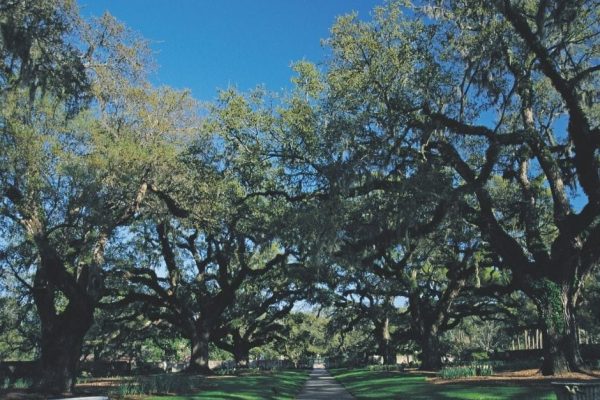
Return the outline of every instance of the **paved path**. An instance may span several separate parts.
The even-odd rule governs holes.
[[[315,364],[307,382],[297,399],[300,400],[320,400],[324,399],[331,400],[350,400],[354,399],[327,371],[322,364]]]

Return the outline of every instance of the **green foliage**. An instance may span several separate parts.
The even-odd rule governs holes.
[[[223,376],[232,376],[237,374],[238,370],[237,368],[217,368],[219,369],[215,369],[214,372],[216,375]]]
[[[210,346],[209,351],[209,355],[211,360],[232,360],[232,354],[224,349],[220,348],[213,343],[211,343]]]
[[[375,352],[391,355],[400,341],[415,340],[426,351],[443,338],[441,349],[482,362],[494,347],[505,346],[508,327],[534,324],[524,316],[532,307],[512,296],[496,296],[500,286],[523,291],[535,301],[546,333],[561,344],[567,332],[566,316],[585,282],[585,310],[578,311],[588,330],[598,336],[598,278],[586,280],[598,261],[599,162],[597,141],[600,106],[597,101],[598,7],[593,1],[557,2],[471,0],[428,4],[391,1],[375,9],[368,23],[353,15],[339,17],[327,42],[332,54],[323,72],[306,60],[293,65],[295,90],[279,98],[259,88],[245,95],[232,89],[222,91],[203,119],[190,92],[150,86],[146,75],[150,65],[148,45],[108,14],[92,22],[81,19],[74,0],[24,0],[0,5],[0,341],[0,357],[30,359],[36,354],[40,331],[49,339],[60,337],[49,329],[86,320],[82,333],[91,325],[91,315],[103,296],[108,310],[96,313],[97,322],[87,337],[84,352],[97,358],[138,357],[147,360],[184,358],[187,341],[201,330],[226,349],[242,344],[256,355],[284,355],[296,364],[325,354],[343,361],[364,361]],[[180,376],[163,376],[131,381],[118,389],[121,396],[191,390]],[[298,312],[287,315],[300,296],[327,307],[328,317]],[[491,368],[475,365],[441,370],[445,378],[491,374]],[[468,320],[456,327],[467,314],[498,315],[498,307],[511,318],[504,324]],[[393,386],[394,367],[374,367],[369,371]],[[420,378],[400,376],[426,394]],[[229,355],[213,347],[212,358],[225,358]],[[406,307],[396,307],[399,296],[407,300]],[[364,371],[346,372],[351,381]],[[40,316],[33,315],[33,294]]]
[[[475,352],[471,353],[471,357],[473,361],[484,361],[489,359],[489,354],[485,351],[478,351],[480,352]]]
[[[0,387],[0,389],[27,389],[32,388],[33,384],[30,380],[26,379],[22,379],[20,378],[12,382],[9,378],[5,378]]]
[[[186,93],[167,88],[153,89],[146,80],[145,45],[108,14],[96,21],[85,21],[78,16],[74,1],[14,1],[0,6],[1,43],[0,110],[0,228],[11,235],[0,242],[1,268],[6,269],[5,254],[11,254],[12,274],[34,298],[41,325],[42,386],[49,391],[70,391],[76,370],[64,360],[79,359],[81,349],[76,344],[69,347],[63,343],[79,344],[92,324],[94,309],[105,294],[106,282],[111,280],[113,247],[121,247],[121,235],[140,214],[157,213],[195,195],[198,212],[209,217],[209,213],[198,211],[204,202],[199,198],[208,182],[196,185],[191,193],[181,189],[189,186],[182,154],[199,131],[197,103]],[[59,346],[69,354],[64,357],[48,356]],[[63,341],[63,335],[78,336]]]
[[[283,340],[289,331],[289,327],[284,323],[286,317],[291,311],[296,301],[306,294],[308,282],[302,281],[298,276],[298,266],[294,265],[274,269],[258,277],[247,279],[236,292],[236,302],[230,306],[220,318],[221,324],[217,331],[221,337],[214,339],[218,345],[229,352],[237,355],[236,360],[243,363],[250,352],[255,356],[260,355],[262,359],[274,359],[280,357],[272,345],[253,352],[256,347],[272,344],[276,341]],[[258,266],[269,261],[261,258],[273,256],[276,249],[273,245],[270,254],[254,254]],[[232,358],[229,353],[227,359]]]
[[[85,66],[86,61],[77,47],[77,31],[82,25],[75,2],[70,0],[52,0],[46,1],[26,0],[28,1],[6,2],[0,8],[0,54],[3,64],[0,74],[3,89],[13,90],[20,87],[28,91],[27,96],[31,99],[46,92],[58,97],[74,112],[88,100],[89,81]]]
[[[539,368],[540,361],[536,359],[531,359],[527,360],[523,360],[503,361],[491,361],[484,363],[493,367],[494,371],[516,371],[528,369],[532,369]]]
[[[597,268],[594,274],[591,275],[584,283],[584,291],[582,295],[582,304],[577,309],[578,324],[586,331],[586,337],[581,339],[587,342],[594,343],[600,343],[600,312],[597,310],[600,310],[600,268]]]
[[[561,286],[554,282],[548,279],[543,279],[533,283],[537,296],[535,300],[539,302],[539,306],[541,310],[541,317],[548,328],[554,333],[560,335],[564,334],[567,328],[565,319],[564,318],[564,310],[563,295]]]
[[[137,377],[121,384],[113,391],[113,395],[123,398],[129,396],[151,395],[162,394],[184,394],[191,393],[194,389],[198,387],[201,382],[201,378],[186,375],[170,374],[163,374],[144,377]]]
[[[264,375],[266,371],[273,373],[284,370],[282,368],[274,366],[267,369],[263,368],[241,368],[243,369],[237,368],[219,368],[214,371],[216,375],[225,376],[253,376]]]
[[[439,372],[439,376],[444,379],[456,379],[479,376],[491,376],[493,373],[493,369],[491,365],[487,364],[478,364],[474,363],[474,364],[467,366],[459,366],[445,367]]]
[[[22,297],[17,293],[23,288],[17,287],[4,286],[7,282],[0,276],[0,292],[4,292],[0,299],[0,359],[15,361],[30,361],[34,359],[39,352],[39,320],[31,300],[27,297]]]
[[[403,372],[405,368],[401,365],[370,365],[366,368],[370,371],[374,371],[399,372]]]
[[[378,353],[377,342],[373,333],[373,327],[371,323],[367,318],[363,318],[359,321],[352,323],[351,330],[347,319],[348,313],[341,309],[336,309],[329,322],[327,334],[330,339],[328,342],[326,363],[328,367],[352,366],[363,365],[367,362],[364,356],[370,356]]]
[[[306,61],[295,62],[292,67],[293,71],[298,75],[294,77],[293,76],[292,81],[295,85],[297,89],[304,93],[307,97],[309,96],[315,98],[319,96],[323,92],[324,86],[321,75],[314,64]]]
[[[289,332],[284,339],[276,343],[276,347],[280,353],[288,359],[295,363],[299,363],[304,360],[313,358],[326,353],[327,345],[327,339],[325,336],[325,329],[327,321],[323,318],[311,313],[297,312],[291,314],[286,318],[285,323],[289,327]]]
[[[133,305],[120,307],[116,310],[112,308],[95,310],[94,324],[87,334],[84,342],[82,352],[88,357],[93,356],[93,360],[102,360],[106,361],[124,359],[134,359],[142,361],[167,361],[174,362],[181,361],[189,357],[189,346],[188,341],[175,334],[172,330],[163,324],[156,324],[141,315],[139,307]]]

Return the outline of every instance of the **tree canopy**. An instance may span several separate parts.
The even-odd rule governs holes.
[[[580,328],[598,336],[598,265],[600,261],[600,120],[598,74],[600,8],[593,0],[559,1],[530,0],[392,1],[374,9],[369,22],[353,14],[338,17],[326,42],[330,54],[322,65],[300,60],[292,66],[293,90],[274,94],[261,87],[243,94],[233,87],[222,91],[214,101],[203,105],[185,91],[153,86],[147,75],[153,63],[148,43],[108,14],[96,19],[82,18],[73,0],[17,0],[0,4],[0,357],[39,361],[38,390],[54,393],[72,392],[81,359],[110,357],[109,347],[119,354],[189,354],[188,372],[208,374],[211,345],[232,353],[239,367],[248,367],[251,354],[276,354],[300,366],[301,360],[327,354],[365,361],[374,354],[395,365],[397,351],[419,348],[421,368],[439,370],[448,352],[462,353],[462,335],[479,335],[476,349],[489,353],[494,343],[507,347],[510,341],[497,339],[500,331],[540,330],[543,348],[542,373],[550,375],[583,369]],[[480,321],[486,329],[475,333],[472,321]]]

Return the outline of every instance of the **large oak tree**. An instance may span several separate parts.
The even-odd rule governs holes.
[[[192,126],[195,105],[186,93],[176,93],[168,89],[154,90],[144,82],[146,45],[108,15],[88,23],[80,19],[74,3],[67,1],[4,2],[0,8],[1,43],[0,100],[2,104],[0,118],[0,215],[3,231],[11,233],[0,242],[5,254],[22,254],[19,276],[32,278],[27,284],[35,303],[41,324],[41,375],[38,388],[46,392],[70,392],[73,387],[83,339],[93,321],[94,310],[102,297],[106,249],[120,228],[129,224],[151,193],[160,201],[174,184],[164,180],[164,167],[173,161],[182,138]],[[31,274],[23,271],[31,266]]]

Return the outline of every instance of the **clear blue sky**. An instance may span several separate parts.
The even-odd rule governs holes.
[[[83,16],[100,15],[106,10],[130,27],[151,41],[159,69],[153,79],[156,84],[164,84],[179,88],[190,88],[195,98],[206,100],[214,99],[217,89],[235,85],[241,90],[247,90],[261,84],[274,91],[289,87],[292,74],[289,67],[291,62],[303,59],[318,62],[325,59],[326,51],[322,48],[320,40],[328,37],[330,28],[338,15],[358,11],[360,19],[368,19],[374,6],[382,4],[382,0],[78,0]]]

